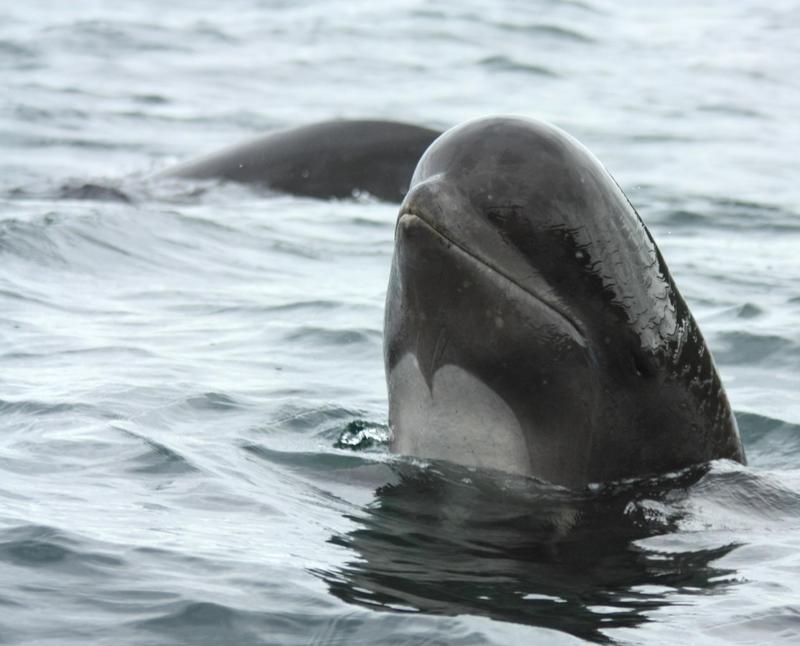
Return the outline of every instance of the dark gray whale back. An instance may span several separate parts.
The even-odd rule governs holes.
[[[347,198],[363,191],[383,201],[400,202],[406,194],[415,167],[422,153],[441,132],[418,126],[396,122],[373,120],[333,120],[269,133],[252,140],[169,169],[162,175],[202,179],[219,178],[238,182],[261,184],[277,191],[303,196],[322,198]]]

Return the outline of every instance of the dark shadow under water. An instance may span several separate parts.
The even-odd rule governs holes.
[[[398,467],[399,481],[378,488],[375,500],[352,519],[359,527],[347,534],[331,536],[330,542],[351,549],[356,557],[336,570],[314,572],[326,582],[332,594],[345,601],[378,610],[455,615],[480,615],[498,620],[555,629],[594,642],[611,642],[605,629],[632,628],[648,620],[647,612],[671,603],[667,597],[676,593],[705,594],[731,583],[733,571],[716,568],[712,563],[736,548],[736,544],[694,551],[662,552],[643,548],[636,540],[673,531],[678,520],[660,500],[685,498],[687,489],[709,472],[705,465],[672,475],[603,487],[578,493],[524,478],[482,473],[450,465],[421,468],[405,463]]]

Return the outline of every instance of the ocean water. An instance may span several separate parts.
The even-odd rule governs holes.
[[[328,1],[63,2],[35,0],[0,7],[0,578],[0,644],[545,644],[800,643],[800,182],[800,76],[800,8],[793,0],[650,4],[588,0],[388,2]],[[442,129],[478,115],[518,113],[552,121],[583,141],[610,169],[652,231],[715,356],[740,424],[750,465],[717,462],[643,481],[605,484],[574,493],[533,481],[389,455],[381,330],[396,207],[364,197],[326,203],[231,184],[152,179],[167,166],[267,130],[336,117],[387,117]]]

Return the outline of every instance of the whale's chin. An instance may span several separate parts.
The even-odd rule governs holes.
[[[398,453],[425,458],[446,460],[467,466],[473,466],[523,475],[532,475],[527,446],[521,426],[509,405],[481,380],[458,366],[445,364],[435,372],[429,386],[422,374],[417,358],[412,354],[406,354],[395,366],[388,377],[389,387],[394,394],[394,406],[390,413],[392,425],[403,429],[403,433],[393,433],[392,450]]]

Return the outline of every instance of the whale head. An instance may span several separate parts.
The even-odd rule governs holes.
[[[572,487],[594,482],[673,470],[719,457],[745,460],[736,425],[710,353],[649,232],[619,187],[595,157],[575,139],[551,125],[527,119],[506,117],[474,120],[446,132],[430,146],[418,163],[395,227],[395,248],[387,296],[384,341],[392,447],[397,452],[528,475]]]

